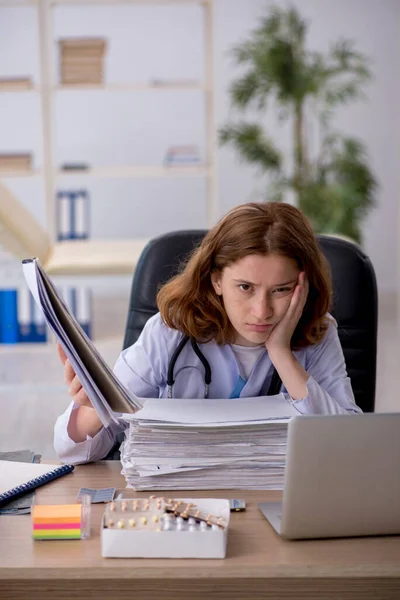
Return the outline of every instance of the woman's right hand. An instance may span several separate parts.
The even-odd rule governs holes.
[[[73,441],[77,443],[85,441],[88,436],[93,437],[102,429],[103,425],[84,390],[81,383],[76,375],[72,366],[59,343],[57,343],[57,348],[59,356],[64,366],[64,371],[65,381],[68,386],[68,392],[71,397],[78,408],[71,412],[67,428],[68,435]]]
[[[94,408],[90,401],[85,391],[82,386],[80,381],[75,373],[73,368],[70,362],[62,348],[58,342],[57,344],[57,348],[60,359],[64,366],[64,380],[68,387],[68,392],[71,397],[76,405],[85,406],[92,408]]]

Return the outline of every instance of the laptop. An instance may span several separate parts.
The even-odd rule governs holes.
[[[258,506],[277,533],[287,539],[303,539],[400,534],[400,413],[371,413],[359,415],[318,415],[296,416],[291,419],[288,426],[288,441],[282,502],[266,502]]]

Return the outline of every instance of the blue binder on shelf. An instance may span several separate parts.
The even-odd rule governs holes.
[[[19,342],[18,321],[17,294],[17,289],[2,289],[0,292],[0,343],[9,344],[13,344]]]
[[[18,341],[21,343],[42,343],[47,341],[47,329],[43,314],[37,306],[29,289],[24,287],[18,290]]]
[[[57,191],[57,212],[58,234],[57,236],[59,241],[75,239],[87,239],[89,236],[89,196],[87,190],[82,190]]]

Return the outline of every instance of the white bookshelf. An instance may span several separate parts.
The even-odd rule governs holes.
[[[49,4],[54,5],[108,5],[112,4],[116,5],[122,3],[127,4],[165,5],[172,4],[181,5],[194,4],[211,4],[213,0],[48,0]],[[42,0],[35,0],[40,1]]]
[[[18,94],[23,93],[37,93],[41,91],[39,86],[35,85],[33,85],[25,89],[14,87],[16,86],[10,85],[8,86],[3,86],[0,88],[0,92],[1,94],[6,93],[14,93]]]
[[[158,178],[205,177],[206,184],[207,225],[212,226],[217,218],[216,169],[216,132],[214,116],[213,14],[213,0],[0,0],[0,8],[10,6],[36,6],[38,15],[40,66],[40,84],[34,84],[26,89],[2,88],[0,93],[39,93],[41,103],[42,129],[43,168],[30,171],[0,171],[0,178],[43,177],[45,190],[46,216],[46,228],[50,238],[54,243],[56,236],[56,189],[59,178],[67,178],[73,176],[107,178]],[[156,11],[158,5],[200,5],[203,10],[203,36],[204,68],[202,81],[160,81],[137,83],[107,83],[100,85],[61,85],[53,80],[52,69],[55,59],[55,38],[53,34],[53,9],[62,5],[72,6],[87,5],[115,5],[117,10],[119,5],[153,5]],[[131,165],[95,167],[82,170],[62,170],[56,164],[53,145],[56,132],[56,125],[54,105],[56,94],[71,91],[99,93],[125,92],[129,93],[152,92],[160,94],[160,98],[171,91],[194,91],[203,92],[205,111],[204,117],[206,140],[205,165],[175,166],[152,165],[144,166]]]
[[[69,84],[57,85],[52,87],[53,92],[82,90],[89,91],[109,91],[113,92],[128,91],[126,92],[153,91],[164,92],[180,90],[190,90],[205,91],[207,88],[205,84],[199,83],[183,83],[153,84],[90,84]]]
[[[39,168],[38,169],[24,170],[23,169],[13,170],[0,169],[0,179],[13,178],[13,179],[20,178],[26,178],[39,177],[43,176],[43,170]]]
[[[37,6],[40,0],[0,0],[0,7],[4,6],[5,7],[9,7],[28,6]]]
[[[167,167],[143,166],[139,167],[129,166],[124,166],[89,168],[84,170],[78,169],[66,169],[68,170],[59,169],[55,172],[61,177],[68,177],[77,175],[108,178],[125,177],[130,177],[135,178],[140,177],[147,178],[152,177],[156,178],[167,177],[167,178],[174,177],[205,176],[209,173],[207,167],[199,166],[175,167],[176,166]]]

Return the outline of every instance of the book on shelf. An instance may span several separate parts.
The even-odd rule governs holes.
[[[82,66],[70,67],[61,67],[61,71],[62,77],[86,76],[91,77],[103,77],[103,68],[85,67],[83,64]]]
[[[106,48],[106,44],[100,45],[95,43],[87,46],[79,46],[77,45],[73,47],[66,45],[61,41],[59,45],[61,56],[66,57],[76,58],[80,57],[95,58],[101,58],[105,54]]]
[[[57,207],[58,241],[62,241],[74,239],[88,239],[89,235],[89,223],[90,219],[89,214],[90,210],[89,203],[89,195],[86,189],[76,189],[72,190],[61,190],[57,192]]]
[[[61,170],[70,171],[75,171],[73,170],[81,171],[85,171],[89,169],[90,167],[89,163],[83,162],[68,162],[60,164],[60,168]]]
[[[70,51],[83,51],[94,50],[104,52],[106,49],[107,40],[104,38],[87,37],[83,38],[63,38],[59,39],[59,44],[61,48],[66,49]]]
[[[47,338],[47,331],[46,322],[42,311],[35,301],[28,288],[25,286],[16,290],[17,296],[17,313],[13,312],[13,319],[11,325],[16,329],[16,333],[11,338],[9,334],[7,339],[3,339],[2,332],[3,327],[0,327],[0,343],[39,343],[46,342]],[[78,322],[88,337],[91,338],[92,332],[92,293],[89,287],[80,285],[76,286],[63,286],[58,286],[58,293]],[[0,290],[0,311],[2,306],[2,290]],[[0,312],[3,324],[3,314]]]
[[[100,68],[103,63],[103,57],[99,55],[100,56],[92,57],[83,55],[75,56],[70,56],[67,54],[63,54],[61,58],[60,63],[63,67],[80,68],[86,67],[87,68],[91,67],[94,68]]]
[[[75,63],[82,60],[95,63],[104,60],[104,53],[96,49],[90,51],[86,50],[76,50],[72,51],[68,50],[63,50],[61,47],[59,57],[61,62],[73,62]]]
[[[71,79],[75,78],[84,79],[84,78],[91,79],[101,79],[103,76],[103,70],[84,69],[84,68],[80,69],[69,69],[61,70],[61,77],[64,79]]]
[[[28,153],[0,153],[0,169],[13,170],[30,170],[32,167],[32,155]]]
[[[104,74],[102,59],[100,58],[96,63],[92,62],[86,62],[85,58],[79,62],[71,63],[66,60],[62,60],[60,66],[60,76],[61,82],[65,84],[84,83],[102,83]]]
[[[0,289],[0,343],[7,344],[13,344],[18,342],[18,324],[17,301],[17,290],[13,289]]]
[[[187,166],[198,165],[200,162],[200,156],[198,148],[196,145],[179,145],[175,146],[171,146],[167,149],[164,160],[164,166]]]
[[[103,59],[106,48],[106,40],[97,38],[72,38],[59,40],[60,54],[60,82],[65,85],[86,84],[95,84],[99,85],[103,83]]]
[[[94,63],[88,63],[83,60],[79,63],[71,63],[62,61],[61,68],[63,72],[78,73],[87,73],[91,74],[93,73],[102,74],[103,68],[101,61]]]
[[[5,90],[3,89],[10,90],[15,90],[15,91],[31,89],[33,87],[31,78],[27,77],[0,77],[0,91]]]
[[[21,286],[18,290],[17,298],[18,304],[18,343],[43,343],[47,341],[46,326],[44,318],[42,313],[34,301],[32,296],[27,288]]]
[[[200,84],[200,82],[195,80],[178,80],[160,79],[154,78],[149,81],[150,85],[161,87],[172,87],[176,86],[177,88],[187,86],[195,86]]]
[[[91,77],[86,76],[82,77],[61,77],[60,85],[73,85],[77,86],[82,85],[100,85],[98,86],[104,85],[104,81],[102,77]]]
[[[103,56],[100,54],[85,54],[84,52],[80,53],[70,53],[67,51],[62,53],[61,58],[61,64],[66,65],[76,66],[80,66],[81,64],[99,66],[97,65],[102,64]]]
[[[30,343],[41,343],[47,340],[45,319],[41,310],[34,300],[32,295],[26,286],[19,286],[18,289],[0,289],[0,344]],[[90,339],[92,330],[92,296],[90,288],[80,285],[78,286],[61,286],[58,292],[86,334]]]

